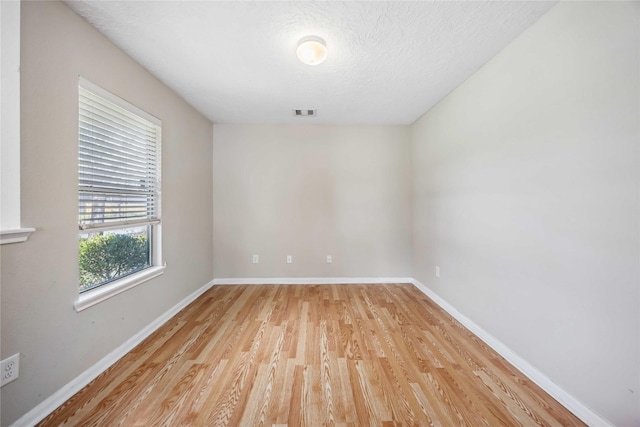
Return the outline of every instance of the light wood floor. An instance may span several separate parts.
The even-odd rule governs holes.
[[[149,426],[259,426],[312,426],[335,425],[358,426],[432,425],[437,426],[573,426],[585,425],[411,285],[384,285],[283,285],[215,286],[180,313],[44,420],[40,425]]]

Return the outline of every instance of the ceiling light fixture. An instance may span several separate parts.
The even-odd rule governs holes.
[[[301,62],[308,65],[317,65],[323,62],[326,58],[328,53],[325,41],[321,38],[316,36],[307,36],[300,40],[296,51],[296,55]]]

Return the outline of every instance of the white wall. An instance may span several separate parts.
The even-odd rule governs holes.
[[[620,426],[640,425],[640,406],[639,149],[639,2],[566,2],[555,7],[456,90],[413,125],[414,275],[454,306],[595,411]],[[435,265],[441,266],[441,279],[434,279]]]
[[[214,125],[214,274],[216,278],[265,277],[409,277],[411,272],[410,215],[410,150],[409,129],[405,126],[269,126],[219,125]],[[251,264],[252,253],[260,256],[260,264]],[[292,265],[285,262],[287,254],[294,256]],[[326,255],[333,255],[333,264],[326,264]]]
[[[21,80],[22,221],[38,229],[26,243],[1,246],[1,339],[2,359],[20,351],[20,378],[1,389],[2,425],[8,425],[87,369],[171,307],[212,279],[212,124],[60,2],[22,2]],[[167,264],[165,274],[79,313],[72,308],[78,292],[77,245],[77,159],[78,75],[84,77],[163,120],[163,219],[164,253]]]

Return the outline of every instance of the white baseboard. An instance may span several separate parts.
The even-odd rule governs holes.
[[[213,286],[213,281],[211,281],[183,299],[117,348],[63,387],[28,412],[12,424],[11,427],[31,427],[41,421],[47,416],[64,403],[108,368],[129,352],[137,345],[150,335],[184,308]]]
[[[331,277],[314,278],[312,277],[303,277],[301,278],[221,278],[213,280],[214,285],[238,285],[261,284],[305,284],[309,285],[326,284],[372,284],[395,283],[413,283],[415,279],[406,277],[400,278],[386,278],[364,277],[349,278]]]
[[[613,427],[612,423],[601,416],[578,400],[521,357],[499,340],[486,331],[470,319],[465,316],[425,285],[414,279],[412,282],[417,288],[494,350],[536,384],[589,426],[596,427]]]

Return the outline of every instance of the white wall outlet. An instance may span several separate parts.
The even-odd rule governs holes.
[[[254,264],[258,264],[259,262],[259,255],[255,255],[255,253],[252,258],[253,265]]]
[[[292,257],[291,255],[287,255],[286,262],[289,264],[293,263],[292,262]]]
[[[0,387],[13,381],[17,379],[19,375],[19,362],[20,354],[18,353],[0,362],[1,380]]]
[[[331,262],[332,264],[332,257],[331,255],[327,255],[326,258],[326,263],[330,264]]]
[[[440,278],[440,268],[439,266],[435,266],[435,274],[436,278]]]

